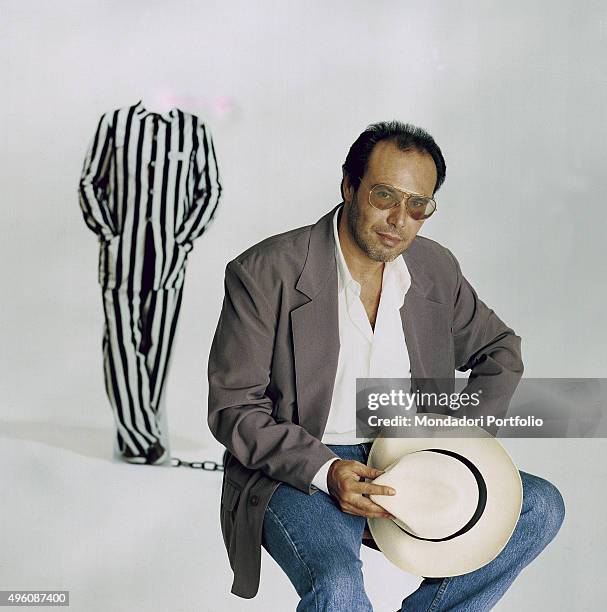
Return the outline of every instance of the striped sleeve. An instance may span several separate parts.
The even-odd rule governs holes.
[[[193,203],[182,229],[176,237],[179,243],[190,243],[203,234],[208,227],[216,211],[222,189],[213,141],[208,129],[203,123],[199,122],[194,133],[194,145],[195,149],[194,164],[194,186]]]
[[[105,113],[100,119],[94,136],[86,154],[81,174],[79,186],[79,201],[86,224],[96,234],[107,240],[116,234],[108,203],[107,188],[110,158],[112,149],[112,129]]]

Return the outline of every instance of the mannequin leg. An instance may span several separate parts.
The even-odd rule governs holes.
[[[150,400],[150,382],[142,346],[141,302],[139,293],[130,294],[126,291],[111,289],[103,292],[105,323],[103,341],[104,367],[106,390],[112,409],[117,430],[117,441],[120,451],[124,451],[123,444],[136,454],[144,454],[146,449],[160,438],[160,434]]]
[[[183,287],[176,289],[168,289],[152,290],[146,303],[145,322],[145,332],[147,339],[146,354],[146,367],[149,374],[149,388],[151,409],[155,415],[160,431],[161,443],[165,449],[169,450],[168,423],[164,393],[178,321],[182,299]]]

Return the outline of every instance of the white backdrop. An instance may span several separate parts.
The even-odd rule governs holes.
[[[421,232],[451,248],[482,298],[522,337],[527,376],[578,377],[606,376],[607,365],[605,308],[607,267],[604,255],[607,74],[607,15],[603,2],[548,1],[343,1],[121,2],[117,0],[44,2],[5,0],[0,5],[3,96],[0,101],[2,197],[2,384],[3,410],[0,451],[11,458],[13,480],[23,491],[11,507],[12,533],[3,528],[0,566],[17,568],[2,579],[2,588],[87,588],[66,560],[59,582],[49,563],[30,560],[16,542],[29,532],[22,505],[42,508],[50,499],[24,458],[40,457],[34,466],[65,470],[89,460],[102,472],[110,454],[111,419],[101,376],[101,300],[96,280],[97,240],[81,220],[76,191],[84,153],[101,113],[165,91],[190,99],[188,110],[199,114],[212,128],[225,191],[215,221],[191,254],[167,397],[172,446],[194,456],[219,458],[220,450],[206,427],[206,362],[221,303],[225,263],[245,248],[271,234],[314,222],[339,201],[340,169],[350,144],[369,122],[397,118],[420,125],[432,132],[447,160],[447,180],[437,195],[438,211]],[[556,543],[523,574],[499,607],[504,610],[590,610],[606,594],[595,551],[607,542],[596,486],[606,475],[603,441],[521,441],[507,441],[519,467],[555,481],[565,496],[569,515]],[[290,587],[274,567],[278,595],[262,582],[260,598],[247,602],[227,595],[228,580],[197,575],[183,588],[192,594],[180,610],[196,610],[203,592],[210,609],[253,610],[283,597],[273,609],[295,608]],[[211,552],[192,547],[191,563],[229,574],[218,533],[216,474],[201,474],[196,492],[211,499],[204,528],[218,547]],[[163,601],[181,578],[178,573],[170,586],[138,601],[138,610],[173,609]],[[185,489],[181,503],[196,504]],[[122,586],[126,610],[131,588]],[[66,450],[65,462],[52,463]],[[378,601],[386,591],[376,586]]]

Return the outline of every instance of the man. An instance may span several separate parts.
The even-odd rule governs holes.
[[[207,229],[217,208],[221,187],[213,143],[207,128],[199,118],[175,108],[163,113],[151,112],[140,102],[102,115],[84,161],[79,187],[79,200],[86,225],[98,235],[100,244],[99,280],[102,290],[105,321],[103,339],[104,374],[106,390],[113,412],[116,428],[115,446],[123,459],[131,463],[156,465],[168,461],[168,435],[162,398],[181,304],[187,259],[195,240]]]
[[[235,577],[232,593],[252,598],[258,590],[261,544],[289,576],[301,599],[298,610],[372,610],[363,585],[360,552],[367,517],[391,517],[367,495],[388,495],[389,488],[365,482],[381,473],[365,466],[371,442],[355,437],[355,377],[403,377],[454,380],[454,370],[470,371],[468,392],[482,384],[493,399],[483,404],[483,410],[502,416],[523,372],[519,338],[479,299],[448,249],[416,234],[436,208],[434,195],[445,179],[445,164],[439,147],[425,130],[397,122],[373,124],[354,142],[343,165],[342,204],[312,225],[266,239],[238,256],[226,268],[225,297],[209,360],[209,425],[216,438],[227,447],[221,505],[221,527]],[[485,610],[491,608],[521,571],[554,537],[564,517],[564,505],[558,490],[546,480],[521,472],[524,494],[522,514],[510,542],[494,561],[473,573],[453,578],[424,580],[418,590],[403,601],[403,610]]]

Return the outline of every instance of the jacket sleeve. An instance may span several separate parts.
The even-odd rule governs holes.
[[[453,329],[456,369],[463,372],[470,371],[467,387],[462,391],[469,394],[480,391],[481,403],[477,406],[467,406],[464,410],[465,416],[493,416],[500,418],[506,414],[511,399],[522,376],[524,367],[521,355],[521,339],[489,308],[479,299],[477,293],[462,274],[459,263],[450,252],[455,264],[457,281],[454,299],[454,310]],[[485,427],[493,435],[498,429],[494,427]]]
[[[182,244],[190,243],[203,234],[210,224],[216,211],[222,189],[214,144],[207,127],[196,118],[193,128],[193,144],[194,152],[192,173],[193,177],[192,192],[192,204],[185,220],[176,237],[177,242]]]
[[[79,185],[79,203],[87,226],[95,233],[103,239],[108,240],[114,236],[116,232],[108,202],[108,185],[109,165],[112,148],[112,128],[105,113],[100,119],[94,136],[87,151],[82,170]]]
[[[298,489],[310,494],[316,491],[312,486],[312,480],[323,464],[336,456],[329,448],[299,425],[292,422],[276,420],[273,415],[273,403],[266,392],[270,379],[277,315],[255,280],[242,264],[235,260],[227,265],[225,279],[225,295],[218,325],[212,344],[208,368],[209,393],[208,412],[208,424],[215,438],[229,450],[245,468],[260,470],[271,478],[285,482]]]

